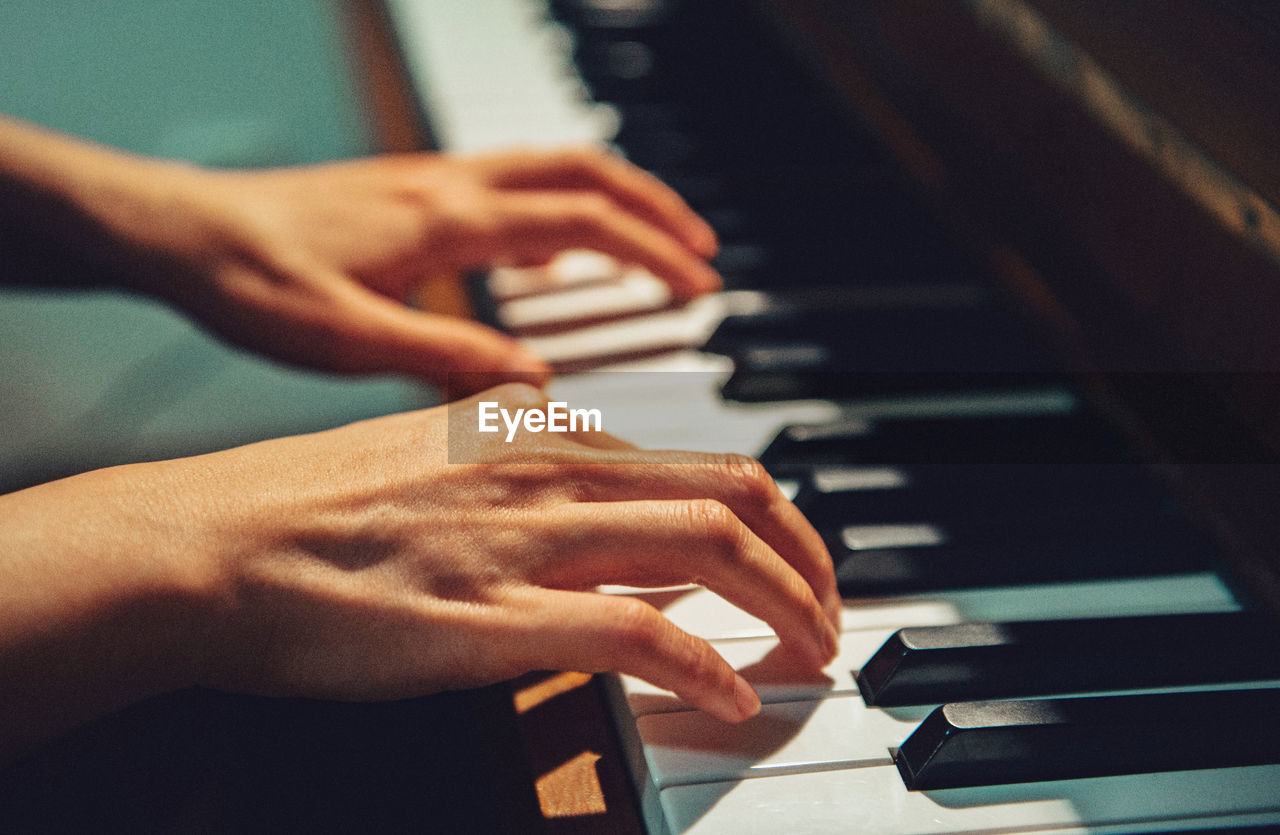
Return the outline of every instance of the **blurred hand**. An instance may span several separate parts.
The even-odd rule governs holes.
[[[473,156],[423,154],[380,157],[311,167],[250,172],[220,172],[158,164],[148,189],[162,197],[143,212],[113,212],[120,236],[160,261],[137,273],[142,287],[172,301],[228,340],[292,363],[340,372],[400,372],[443,385],[452,371],[492,371],[488,385],[510,379],[542,384],[550,368],[510,338],[480,324],[411,309],[404,304],[425,275],[501,265],[537,265],[568,248],[592,249],[644,266],[669,284],[677,298],[686,299],[718,288],[721,282],[705,261],[717,248],[714,232],[665,185],[629,164],[598,151],[577,149],[559,152],[522,151]]]

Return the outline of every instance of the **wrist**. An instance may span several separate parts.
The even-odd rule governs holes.
[[[214,564],[204,556],[181,509],[182,496],[170,481],[164,464],[107,469],[57,481],[0,497],[5,559],[0,564],[0,702],[0,760],[85,721],[144,698],[197,682],[201,642],[217,600],[218,579]]]
[[[0,219],[0,256],[36,265],[52,279],[82,284],[111,284],[158,293],[158,276],[171,271],[175,263],[196,249],[195,241],[206,234],[190,213],[199,200],[201,170],[188,164],[138,156],[0,116]]]
[[[219,514],[208,507],[198,478],[192,478],[188,458],[171,461],[117,467],[91,474],[106,481],[105,494],[120,499],[109,511],[116,527],[130,532],[117,551],[127,572],[125,600],[135,614],[131,620],[150,634],[143,638],[147,667],[155,672],[150,685],[155,693],[201,683],[217,624],[222,620],[232,595]]]
[[[19,654],[47,651],[82,658],[112,680],[128,681],[130,700],[195,683],[198,661],[192,654],[218,605],[221,582],[216,561],[207,555],[200,531],[184,508],[182,485],[167,472],[168,462],[108,468],[56,481],[2,497],[7,560],[0,568],[0,607],[6,614],[1,635]]]

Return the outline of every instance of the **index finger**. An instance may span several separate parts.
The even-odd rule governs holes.
[[[656,177],[613,155],[594,148],[575,148],[552,152],[528,152],[492,158],[491,163],[490,183],[498,187],[515,188],[590,190],[602,192],[625,210],[666,231],[694,252],[708,258],[716,253],[718,244],[715,233],[708,223],[695,213],[676,192]]]
[[[824,541],[802,513],[783,495],[768,472],[756,460],[745,456],[701,453],[603,450],[581,455],[570,468],[580,501],[618,501],[676,499],[715,499],[730,508],[736,516],[806,580],[831,623],[838,631],[842,605],[834,574],[834,564]]]
[[[740,722],[758,713],[761,702],[751,687],[707,642],[680,629],[649,604],[630,596],[547,589],[531,589],[509,592],[513,602],[521,596],[525,615],[521,628],[537,635],[537,659],[515,658],[512,668],[539,668],[591,672],[617,672],[639,677],[662,689],[673,691],[684,701],[727,722]],[[523,642],[515,641],[503,644],[509,651],[524,652]]]

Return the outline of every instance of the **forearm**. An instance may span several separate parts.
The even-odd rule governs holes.
[[[182,519],[173,518],[173,488],[164,464],[97,471],[0,497],[0,760],[7,759],[84,721],[140,699],[193,683],[201,660],[193,654],[211,606],[214,576],[187,545]]]
[[[168,242],[174,231],[174,203],[182,199],[174,186],[182,180],[183,165],[136,156],[68,136],[0,115],[0,282],[138,286],[151,270],[146,262],[161,250],[160,241]]]

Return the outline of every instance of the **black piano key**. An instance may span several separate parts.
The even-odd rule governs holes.
[[[850,315],[843,326],[811,317],[792,334],[766,335],[743,341],[731,355],[738,375],[797,374],[836,374],[870,378],[866,384],[876,388],[887,383],[874,381],[876,377],[941,375],[976,376],[983,373],[1028,375],[1050,371],[1050,364],[1041,353],[995,318],[944,314],[932,310]],[[785,353],[794,344],[821,344],[827,352],[820,358]]]
[[[841,477],[834,489],[818,487],[827,471],[819,470],[803,482],[793,501],[819,531],[835,531],[850,525],[891,524],[927,522],[948,530],[951,541],[1017,541],[1035,532],[1042,534],[1104,536],[1126,531],[1149,533],[1177,519],[1176,508],[1139,469],[1121,465],[939,465],[930,467],[843,469],[834,471]],[[852,480],[864,474],[895,477],[882,483],[869,477],[864,484]]]
[[[852,315],[842,311],[808,316],[803,323],[787,324],[776,330],[770,322],[755,341],[745,341],[730,354],[736,369],[722,391],[727,398],[746,402],[815,398],[840,399],[949,391],[998,391],[1062,383],[1051,359],[1022,335],[1019,325],[994,308],[863,311]]]
[[[876,157],[860,161],[853,154],[835,165],[815,165],[805,162],[774,161],[762,168],[742,169],[717,166],[712,170],[697,170],[676,168],[655,169],[651,172],[679,193],[692,207],[701,212],[708,212],[727,207],[753,212],[773,212],[778,205],[807,206],[839,205],[853,192],[884,188],[886,177],[884,163]]]
[[[1050,372],[974,372],[952,371],[876,373],[871,372],[855,373],[817,369],[786,371],[747,368],[736,370],[720,391],[724,399],[744,403],[810,400],[835,400],[854,401],[880,398],[957,395],[962,394],[999,394],[1062,385],[1065,381],[1061,376]],[[741,282],[726,280],[726,287],[748,289],[763,286],[757,277],[751,276]]]
[[[956,271],[936,277],[933,281],[905,284],[900,282],[879,284],[866,283],[789,287],[758,295],[752,315],[735,314],[725,317],[701,350],[730,356],[742,346],[758,339],[762,328],[774,328],[789,339],[804,333],[804,323],[814,316],[837,311],[855,314],[865,311],[978,307],[988,303],[989,293],[980,285],[964,280],[965,270],[959,266]]]
[[[839,283],[831,287],[844,288],[844,292],[833,291],[830,298],[819,298],[817,288],[803,287],[796,301],[787,300],[792,294],[783,289],[768,296],[777,300],[758,311],[727,316],[717,326],[704,349],[737,357],[749,347],[761,345],[788,345],[799,342],[833,343],[845,337],[851,328],[861,327],[865,320],[872,320],[871,328],[877,316],[894,315],[910,320],[912,312],[919,312],[922,323],[937,310],[972,311],[988,306],[987,292],[939,293],[936,299],[915,288],[903,288],[900,283],[888,283],[888,288],[899,289],[904,295],[896,304],[874,304],[874,299],[864,303],[850,295],[850,291],[885,292],[887,287],[880,283],[860,286]],[[915,289],[918,296],[905,295]]]
[[[1149,477],[1131,463],[1019,463],[914,465],[907,467],[817,468],[804,476],[794,502],[821,533],[833,555],[838,586],[844,596],[855,597],[989,586],[1003,586],[1141,576],[1158,576],[1207,570],[1214,558],[1211,543],[1185,519]]]
[[[1092,418],[1074,414],[878,419],[873,423],[860,419],[844,419],[826,424],[794,425],[783,428],[759,457],[761,461],[775,477],[791,477],[825,465],[994,464],[1103,463],[1127,461],[1131,457],[1112,430]]]
[[[1002,702],[963,702],[944,705],[932,712],[895,753],[895,761],[908,789],[926,790],[1107,776],[1111,775],[1280,763],[1280,689],[1249,690]]]
[[[1255,613],[1233,612],[1030,622],[978,623],[900,629],[861,668],[856,680],[867,704],[883,707],[1008,698],[1280,679],[1280,625]]]
[[[804,165],[808,170],[831,169],[836,180],[816,183],[817,191],[811,197],[822,195],[835,207],[858,208],[860,199],[874,204],[877,199],[906,201],[901,182],[890,163],[866,139],[822,115],[783,105],[777,119],[764,124],[743,119],[743,113],[727,114],[718,106],[709,107],[685,101],[666,100],[629,102],[619,105],[620,125],[613,141],[640,165],[659,164],[675,168],[680,162],[657,163],[658,156],[648,157],[644,154],[660,152],[663,139],[674,137],[689,141],[710,152],[725,155],[709,158],[707,169],[683,168],[710,173],[744,169],[742,165],[746,153],[766,170],[775,170],[781,165]],[[877,176],[869,179],[862,166],[875,166]],[[751,201],[764,209],[775,207],[762,201],[762,197]],[[868,187],[893,183],[893,191]],[[786,181],[778,181],[774,186],[787,189]],[[860,178],[851,182],[846,179],[855,172]],[[804,195],[808,193],[792,186],[789,190]],[[742,139],[749,130],[750,141]]]
[[[907,285],[935,282],[939,276],[955,273],[956,267],[954,252],[943,243],[926,237],[927,233],[904,229],[880,237],[855,235],[830,238],[729,241],[711,263],[725,276],[727,286],[743,289],[779,290],[797,286],[812,286],[836,284],[879,284],[891,282]],[[808,369],[777,369],[769,367],[743,370],[759,374],[781,370],[786,373]],[[838,341],[832,346],[840,356],[851,353],[841,349],[842,342]]]
[[[1183,574],[1203,571],[1212,565],[1212,551],[1198,536],[1189,539],[1177,530],[1148,536],[1104,539],[1057,539],[1011,543],[942,544],[919,547],[844,548],[842,542],[827,541],[834,557],[837,585],[843,597],[855,598],[970,588],[999,587]]]

